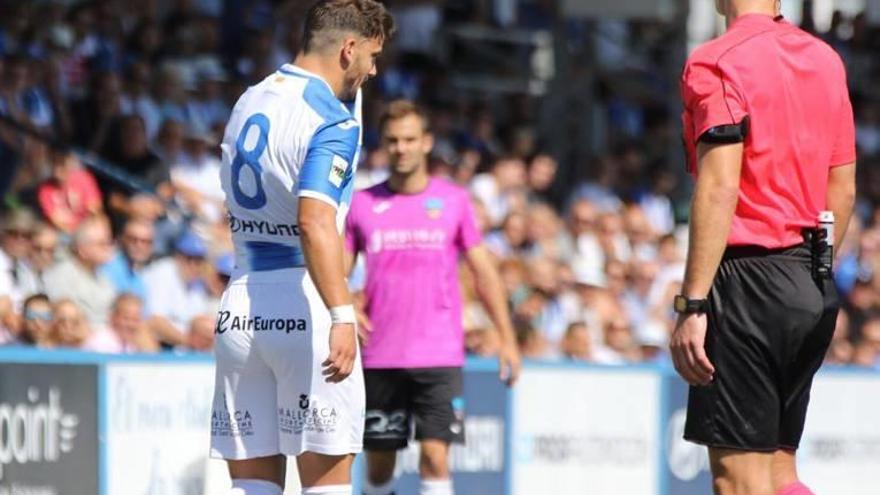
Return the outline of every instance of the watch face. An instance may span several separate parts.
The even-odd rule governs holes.
[[[681,295],[677,295],[674,299],[674,310],[680,313],[686,311],[687,307],[687,299]]]

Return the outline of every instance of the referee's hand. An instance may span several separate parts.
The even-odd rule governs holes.
[[[715,368],[707,357],[704,346],[707,329],[707,318],[705,314],[679,315],[670,343],[670,349],[675,369],[682,378],[691,385],[707,385],[711,383],[714,377]]]
[[[329,357],[321,364],[324,368],[323,373],[326,382],[331,383],[339,383],[349,376],[353,371],[357,350],[357,342],[355,334],[355,325],[348,323],[339,323],[332,325],[330,332],[329,343],[329,348],[330,352]]]

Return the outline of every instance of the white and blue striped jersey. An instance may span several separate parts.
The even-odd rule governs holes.
[[[223,137],[221,178],[236,252],[237,269],[246,272],[271,270],[305,265],[297,224],[298,197],[316,198],[337,208],[337,222],[341,232],[352,197],[353,180],[361,139],[361,96],[351,103],[342,103],[323,79],[292,64],[287,64],[245,92],[233,109]]]

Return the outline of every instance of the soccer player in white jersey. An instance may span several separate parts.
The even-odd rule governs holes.
[[[241,95],[227,125],[222,146],[222,181],[236,253],[236,268],[221,301],[216,327],[216,379],[212,415],[211,456],[227,459],[233,485],[231,495],[282,495],[285,474],[285,455],[296,455],[303,494],[350,495],[352,456],[361,450],[365,405],[363,377],[356,337],[354,308],[345,280],[341,231],[350,201],[361,133],[359,87],[376,73],[376,58],[395,28],[390,14],[376,0],[319,0],[306,14],[303,49],[292,64],[287,64]]]

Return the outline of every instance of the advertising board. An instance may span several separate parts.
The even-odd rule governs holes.
[[[93,494],[98,492],[97,365],[32,364],[1,363],[0,368],[0,495],[26,494],[31,495]]]
[[[538,367],[525,370],[513,396],[513,422],[512,494],[527,495],[538,493],[558,493],[600,495],[650,495],[658,493],[660,389],[661,376],[649,370],[567,367],[558,368]]]
[[[168,363],[108,363],[106,367],[107,401],[107,423],[108,495],[186,495],[202,493],[205,480],[205,465],[208,452],[214,374],[212,362]]]

